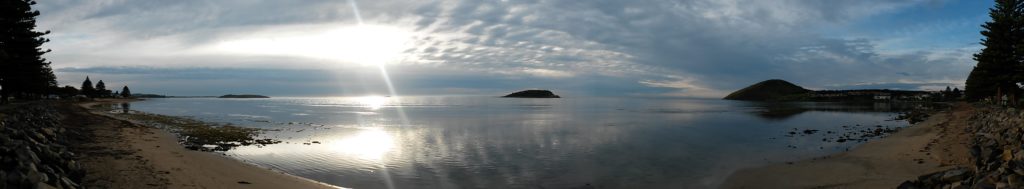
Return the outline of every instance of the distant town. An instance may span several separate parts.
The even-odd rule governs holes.
[[[827,90],[813,91],[809,96],[810,100],[815,101],[948,101],[962,99],[962,93],[958,88],[950,89],[948,86],[947,89],[942,91],[919,91],[899,90],[877,89],[853,90]]]

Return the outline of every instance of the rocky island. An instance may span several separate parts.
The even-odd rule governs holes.
[[[269,98],[271,97],[261,95],[247,94],[237,94],[239,95],[231,94],[227,94],[229,95],[225,95],[217,97],[218,98]]]
[[[523,90],[525,91],[521,91],[513,93],[504,96],[502,97],[509,98],[560,98],[560,96],[556,95],[552,92],[548,90]]]

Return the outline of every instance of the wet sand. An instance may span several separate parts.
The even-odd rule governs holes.
[[[127,100],[106,100],[97,102],[82,103],[77,107],[67,107],[63,112],[65,116],[64,123],[74,125],[84,131],[86,140],[90,140],[77,147],[81,151],[82,163],[88,172],[84,184],[93,188],[275,188],[337,188],[329,185],[255,166],[213,153],[188,150],[177,143],[177,138],[172,134],[163,130],[138,124],[128,120],[120,120],[86,108],[99,103],[119,103]]]
[[[925,121],[906,128],[888,137],[866,143],[848,152],[832,155],[828,157],[740,170],[733,173],[723,184],[721,188],[894,188],[904,181],[915,179],[921,175],[944,170],[958,165],[967,166],[970,162],[970,155],[966,144],[969,134],[963,132],[968,118],[974,110],[968,104],[959,104],[954,107],[952,112],[947,111],[934,114]]]

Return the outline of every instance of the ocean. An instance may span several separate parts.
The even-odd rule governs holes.
[[[174,116],[181,116],[203,121],[265,129],[260,138],[273,138],[284,142],[265,146],[243,146],[220,153],[239,160],[294,175],[346,188],[569,188],[593,186],[599,188],[713,188],[718,186],[733,172],[740,169],[819,157],[844,151],[863,143],[861,139],[838,142],[841,135],[864,138],[857,130],[906,127],[908,122],[894,120],[898,112],[914,105],[883,103],[856,104],[811,102],[777,103],[760,103],[704,99],[581,97],[554,99],[530,99],[471,96],[372,97],[284,98],[254,99],[182,98],[149,99],[131,103],[131,110]]]

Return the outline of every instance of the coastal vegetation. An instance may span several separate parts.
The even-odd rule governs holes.
[[[36,17],[40,15],[39,11],[33,10],[31,6],[37,3],[32,0],[5,0],[0,2],[0,43],[0,104],[7,104],[11,99],[34,100],[48,98],[70,98],[80,95],[90,98],[124,97],[131,96],[108,90],[106,84],[101,80],[94,85],[88,76],[79,89],[70,86],[58,87],[57,80],[47,59],[43,58],[44,54],[52,51],[41,47],[50,40],[43,36],[51,33],[47,31],[36,31]],[[128,90],[126,85],[123,90]]]
[[[50,62],[43,58],[43,54],[50,52],[50,50],[44,50],[41,46],[50,40],[42,37],[51,32],[47,31],[35,31],[36,23],[35,19],[41,12],[32,10],[31,6],[36,2],[31,0],[5,0],[0,2],[0,40],[0,104],[7,103],[10,97],[14,97],[26,99],[39,99],[57,88],[56,78],[50,66]]]
[[[1017,104],[1017,100],[1022,91],[1019,84],[1024,83],[1024,1],[1018,0],[996,0],[995,6],[990,11],[991,20],[983,24],[981,33],[984,37],[981,43],[983,49],[978,53],[973,55],[978,64],[972,70],[967,78],[965,90],[967,99],[973,101],[983,100],[994,101],[1007,101],[1012,104]]]
[[[126,98],[131,97],[130,89],[126,86],[122,87],[122,91],[113,91],[106,89],[106,84],[100,79],[94,86],[88,75],[83,82],[81,88],[81,90],[76,92],[70,90],[74,88],[66,85],[65,88],[68,88],[67,92],[62,93],[58,96],[64,97],[65,96],[70,96],[81,95],[90,98],[107,98],[122,97]]]
[[[92,106],[91,109],[97,110],[102,114],[119,119],[167,130],[178,135],[182,144],[187,148],[195,150],[214,151],[225,151],[237,146],[260,145],[264,145],[280,143],[280,140],[268,139],[261,139],[257,138],[263,130],[259,129],[243,127],[230,124],[219,124],[178,117],[168,116],[127,110],[123,104],[118,104],[100,103]],[[205,146],[213,146],[209,149]]]

